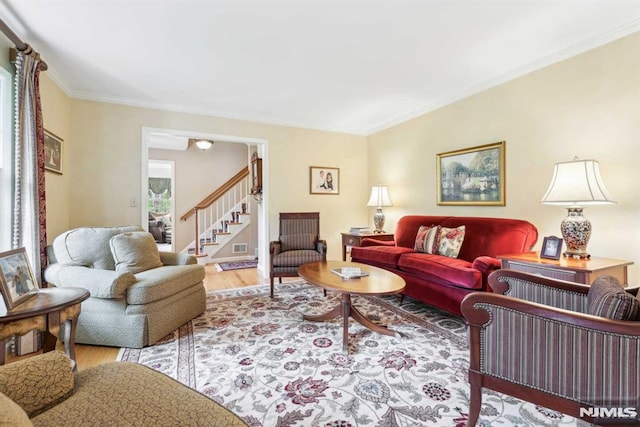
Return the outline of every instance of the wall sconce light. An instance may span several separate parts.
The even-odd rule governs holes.
[[[391,201],[389,197],[387,186],[377,185],[379,186],[372,186],[370,198],[367,204],[369,206],[376,207],[376,212],[374,216],[375,233],[384,233],[383,226],[384,228],[385,217],[382,211],[382,207],[393,206]]]
[[[213,144],[213,142],[208,140],[201,139],[195,141],[196,146],[202,150],[205,151],[209,149],[210,149]]]
[[[590,221],[581,215],[583,210],[582,205],[615,204],[604,185],[599,169],[599,163],[594,160],[579,160],[576,156],[573,161],[555,163],[554,172],[550,185],[540,203],[552,205],[565,205],[568,209],[568,216],[561,222],[561,232],[567,248],[564,253],[564,257],[573,257],[582,259],[591,257],[586,250],[592,229]]]

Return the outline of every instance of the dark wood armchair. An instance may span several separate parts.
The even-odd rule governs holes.
[[[280,213],[279,220],[279,240],[270,242],[270,275],[271,297],[274,297],[274,278],[278,278],[282,284],[282,277],[298,277],[298,267],[304,263],[320,261],[326,261],[327,241],[319,239],[319,212],[310,213]]]
[[[616,320],[592,314],[597,296],[589,296],[590,286],[551,279],[511,270],[497,270],[489,276],[489,283],[494,292],[476,292],[465,297],[460,308],[469,325],[470,357],[469,381],[471,388],[468,426],[476,426],[482,403],[482,388],[494,390],[595,424],[618,425],[637,425],[629,417],[640,405],[640,320]],[[639,302],[625,291],[636,296],[638,287],[622,289],[621,285],[611,284],[618,287],[617,297],[632,305]],[[596,280],[594,284],[600,280],[614,282],[614,278],[607,276]],[[638,305],[634,307],[629,316],[637,316]],[[610,314],[612,306],[603,306]]]

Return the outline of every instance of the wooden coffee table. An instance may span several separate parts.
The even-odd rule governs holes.
[[[338,261],[320,261],[301,265],[298,270],[298,275],[308,282],[329,291],[337,292],[342,295],[341,303],[331,310],[323,314],[317,315],[304,315],[304,319],[310,321],[325,321],[341,316],[343,320],[343,350],[348,352],[348,323],[350,317],[369,329],[380,334],[394,336],[396,333],[386,327],[375,324],[356,308],[352,304],[351,295],[359,295],[378,296],[396,294],[405,289],[405,281],[399,276],[383,269],[359,263]],[[345,279],[331,271],[332,268],[357,267],[370,275],[360,278]]]

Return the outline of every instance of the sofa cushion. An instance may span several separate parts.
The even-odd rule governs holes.
[[[71,360],[63,353],[59,351],[53,351],[42,354],[33,360],[26,359],[11,363],[0,367],[0,391],[16,403],[31,417],[43,412],[68,398],[74,391],[74,377],[71,368]]]
[[[352,261],[376,265],[389,268],[398,268],[398,260],[402,254],[414,253],[413,249],[397,246],[393,247],[385,246],[372,246],[368,247],[352,247],[351,254]]]
[[[637,298],[626,292],[624,288],[616,278],[611,276],[599,276],[592,284],[588,292],[587,305],[587,310],[589,314],[616,320],[636,320],[640,312],[640,303]]]
[[[115,262],[115,270],[121,272],[130,272],[134,274],[144,271],[162,266],[162,264],[155,240],[152,234],[147,232],[140,231],[136,232],[126,232],[113,236],[110,240],[111,253]]]
[[[438,246],[438,239],[440,231],[440,226],[420,226],[417,233],[414,248],[415,251],[425,253],[432,254],[437,252]]]
[[[33,426],[27,414],[18,404],[14,402],[1,392],[0,394],[0,426],[24,427]]]
[[[115,262],[111,253],[109,242],[112,237],[123,232],[138,231],[142,231],[141,226],[124,226],[120,227],[83,227],[70,230],[56,237],[53,242],[53,247],[56,259],[58,263],[69,265],[79,265],[98,269],[115,270]]]
[[[403,271],[418,275],[424,279],[433,282],[471,289],[482,289],[482,276],[481,272],[473,268],[471,263],[465,260],[434,254],[408,253],[400,256],[398,263],[398,268]]]
[[[437,254],[453,258],[457,258],[463,243],[465,234],[465,226],[463,225],[455,228],[439,227],[439,234],[437,244]]]
[[[310,233],[304,234],[298,234],[282,235],[279,240],[281,244],[281,252],[293,250],[315,250],[316,245],[317,235]]]
[[[128,288],[127,293],[126,300],[128,304],[146,304],[166,298],[179,292],[203,280],[205,276],[205,271],[203,265],[194,265],[165,266],[143,271],[134,275],[137,280],[137,282]]]

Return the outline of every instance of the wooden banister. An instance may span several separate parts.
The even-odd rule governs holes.
[[[198,210],[207,208],[224,195],[224,194],[249,175],[249,169],[247,165],[235,175],[213,192],[180,217],[180,221],[185,221]]]

